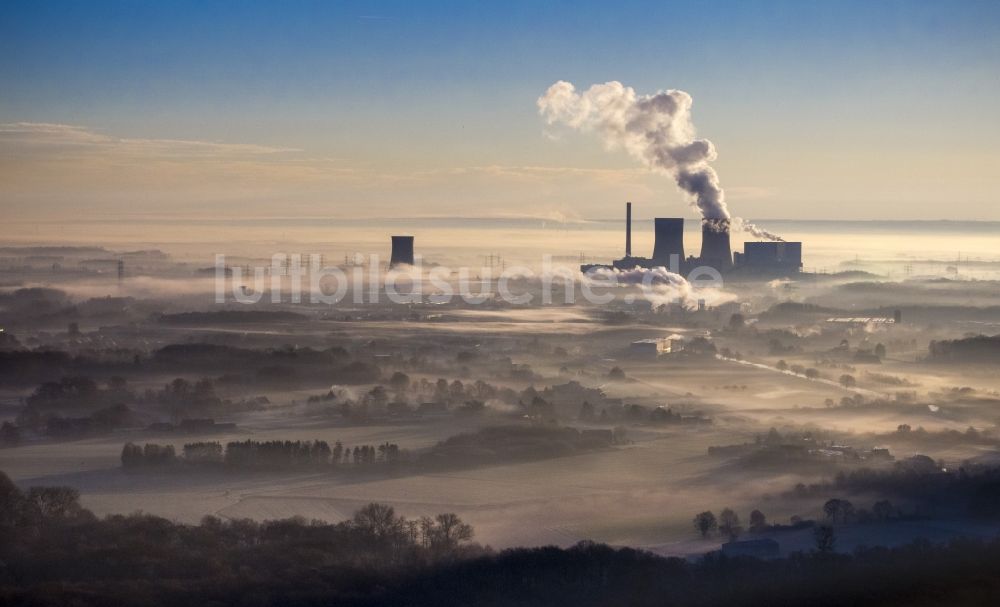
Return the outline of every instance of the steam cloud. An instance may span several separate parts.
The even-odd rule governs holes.
[[[594,85],[579,94],[572,83],[558,80],[536,101],[540,112],[549,125],[559,123],[578,130],[598,133],[610,149],[622,149],[654,170],[670,175],[681,189],[691,196],[692,203],[706,220],[732,220],[735,226],[762,238],[777,240],[781,238],[744,220],[732,218],[725,202],[725,196],[716,171],[708,164],[718,156],[712,141],[696,138],[691,116],[692,97],[681,90],[668,90],[652,95],[637,95],[635,90],[616,81]]]
[[[733,218],[733,222],[738,229],[749,233],[756,237],[774,241],[784,242],[784,238],[783,238],[752,223],[741,218]]]
[[[736,300],[736,296],[715,287],[696,287],[682,276],[660,266],[652,268],[635,268],[628,270],[621,270],[609,268],[596,268],[586,273],[585,277],[602,285],[612,280],[618,286],[638,286],[645,299],[651,303],[654,309],[673,303],[679,304],[688,309],[694,309],[700,299],[712,306]]]

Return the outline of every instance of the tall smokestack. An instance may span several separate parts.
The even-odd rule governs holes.
[[[728,268],[732,266],[732,256],[730,242],[730,219],[703,219],[702,224],[702,239],[701,264],[709,265],[717,269]]]
[[[391,236],[392,248],[389,267],[391,268],[401,264],[410,265],[414,265],[414,249],[413,244],[414,240],[414,236]]]
[[[683,260],[685,255],[683,241],[684,218],[654,218],[655,237],[654,248],[652,259],[654,263],[670,268],[671,255],[677,255],[678,262]]]
[[[627,201],[626,206],[626,244],[625,257],[629,259],[632,255],[631,244],[632,212],[632,203]]]

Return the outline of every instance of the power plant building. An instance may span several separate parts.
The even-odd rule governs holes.
[[[700,257],[685,257],[683,237],[684,218],[654,218],[655,241],[652,258],[633,257],[631,245],[631,202],[626,205],[626,241],[625,256],[609,264],[583,264],[580,269],[585,272],[595,269],[609,267],[620,270],[628,270],[638,267],[643,268],[664,267],[671,271],[685,273],[700,266],[709,266],[725,274],[775,276],[800,273],[802,266],[802,242],[745,242],[743,252],[732,253],[730,239],[730,219],[702,219],[702,241]]]
[[[784,269],[793,273],[799,272],[802,266],[802,247],[801,242],[747,242],[744,246],[744,253],[736,253],[736,264],[751,270],[759,269],[765,271],[773,269]]]

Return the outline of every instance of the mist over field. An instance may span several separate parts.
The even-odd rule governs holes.
[[[765,276],[730,274],[703,286],[665,268],[581,272],[579,265],[620,250],[621,224],[464,220],[439,228],[432,219],[358,229],[316,226],[292,221],[266,243],[231,226],[232,240],[130,240],[116,230],[42,241],[18,240],[0,248],[0,448],[8,522],[18,534],[34,528],[125,535],[144,542],[153,524],[171,524],[176,534],[218,534],[220,551],[234,532],[259,534],[255,551],[287,550],[273,535],[290,525],[349,550],[330,561],[332,568],[372,557],[399,566],[509,557],[534,547],[557,546],[573,554],[594,542],[699,566],[720,554],[779,563],[796,555],[849,555],[873,544],[899,551],[892,564],[908,559],[911,542],[989,542],[996,534],[997,508],[1000,307],[996,304],[1000,264],[984,225],[963,234],[950,224],[784,222],[782,234],[806,243],[810,268]],[[414,233],[417,265],[389,268],[389,233]],[[259,577],[260,591],[287,598],[280,581]],[[239,550],[224,556],[203,550],[195,558],[257,559]],[[325,583],[312,588],[318,598],[348,591]],[[653,248],[637,221],[633,249]],[[14,567],[10,579],[48,579]],[[79,573],[80,579],[103,580],[103,572]],[[102,585],[99,594],[133,600]],[[391,592],[411,592],[397,576]],[[241,596],[237,588],[222,585],[224,596]],[[699,233],[684,234],[696,251]],[[519,567],[501,559],[498,572]]]
[[[602,607],[807,605],[876,607],[975,606],[1000,604],[1000,133],[1000,4],[977,0],[886,2],[592,2],[169,2],[9,0],[0,11],[0,606]]]
[[[998,262],[985,256],[944,257],[956,237],[948,225],[920,232],[920,248],[879,251],[881,236],[839,231],[823,240],[822,223],[784,231],[826,244],[828,272],[774,280],[733,280],[720,287],[727,297],[700,310],[681,299],[656,308],[637,287],[623,284],[611,304],[563,303],[561,282],[551,305],[542,304],[539,283],[525,280],[518,288],[539,296],[524,306],[501,301],[432,303],[353,303],[350,294],[337,304],[293,303],[287,291],[249,306],[234,301],[230,276],[224,304],[215,303],[216,273],[209,243],[119,242],[113,247],[20,244],[3,249],[3,469],[18,485],[67,485],[80,491],[82,505],[99,515],[144,512],[194,524],[209,514],[226,520],[294,517],[338,522],[368,502],[385,502],[411,518],[452,510],[476,528],[476,541],[492,546],[571,545],[583,539],[640,547],[662,554],[692,555],[718,548],[725,536],[698,537],[689,520],[699,511],[732,508],[745,518],[757,508],[776,522],[823,518],[822,503],[840,493],[835,489],[807,497],[791,493],[797,484],[829,483],[838,473],[869,466],[889,469],[919,454],[952,469],[967,461],[989,461],[994,443],[998,384],[989,359],[962,365],[937,357],[931,344],[996,332],[1000,317],[993,300]],[[193,467],[186,446],[247,441],[320,441],[350,452],[333,463],[235,469],[222,452],[216,465]],[[418,251],[429,268],[460,259],[473,242],[496,258],[530,265],[531,250],[503,242],[508,227],[480,223],[441,230],[414,223]],[[575,446],[555,437],[504,437],[497,446],[479,439],[449,456],[447,440],[493,428],[566,428],[595,437],[596,445]],[[326,243],[318,251],[303,242],[295,252],[321,253],[345,269],[389,256],[384,236],[381,245]],[[122,464],[122,449],[127,444],[170,446],[179,463],[134,469]],[[273,251],[293,251],[279,243],[273,248],[244,244],[230,260],[269,267]],[[679,351],[641,357],[629,349],[634,341],[672,337]],[[549,224],[523,228],[564,241],[568,260],[579,228]],[[588,250],[614,250],[620,233],[601,227],[587,229]],[[354,460],[354,447],[398,445],[397,462],[380,451],[369,465]],[[909,225],[880,225],[895,243],[915,237]],[[893,532],[896,543],[921,535],[922,525],[913,521]],[[899,324],[829,319],[892,316],[899,309]],[[784,551],[806,548],[809,540],[790,534]],[[764,449],[773,428],[787,452]],[[846,528],[840,549],[850,550],[852,530]],[[884,448],[885,461],[863,455]],[[122,280],[117,277],[117,259],[125,260]],[[569,260],[555,265],[578,274]]]

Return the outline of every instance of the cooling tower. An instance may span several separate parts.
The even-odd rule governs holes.
[[[683,218],[655,218],[654,222],[655,230],[655,240],[652,261],[657,265],[661,265],[669,268],[671,256],[676,254],[679,262],[684,260],[683,232],[684,224]]]
[[[700,263],[708,265],[717,269],[728,268],[732,266],[732,256],[730,242],[730,223],[728,219],[704,219],[702,223],[702,246]]]
[[[413,246],[414,236],[391,236],[392,248],[389,267],[391,268],[401,264],[410,265],[414,265],[414,250]]]

